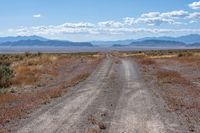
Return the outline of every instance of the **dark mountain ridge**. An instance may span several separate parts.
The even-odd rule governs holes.
[[[10,37],[12,36],[8,37],[0,37],[0,43],[9,42],[14,42],[24,40],[36,40],[45,41],[50,40],[39,36],[34,35],[32,36],[22,36]]]
[[[0,43],[0,46],[56,46],[71,47],[69,46],[74,47],[72,46],[78,47],[76,46],[82,47],[86,46],[88,47],[92,47],[93,45],[91,43],[87,42],[73,42],[67,41],[51,40],[44,41],[38,40],[19,40],[21,41],[12,42],[8,42]]]

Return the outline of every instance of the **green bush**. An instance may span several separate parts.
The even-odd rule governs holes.
[[[8,67],[10,66],[3,65],[0,65],[0,88],[2,88],[9,87],[10,83],[10,79],[12,74],[12,70]]]

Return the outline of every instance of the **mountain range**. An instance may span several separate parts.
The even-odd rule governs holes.
[[[176,41],[160,40],[145,40],[143,41],[135,41],[127,45],[114,44],[113,46],[116,47],[131,46],[135,46],[140,47],[138,46],[143,47],[178,47],[185,46],[188,44],[181,42]]]
[[[92,47],[93,45],[89,42],[74,42],[68,41],[54,40],[50,40],[42,37],[36,36],[18,36],[16,37],[1,37],[0,40],[0,46],[54,46],[71,47]]]
[[[46,41],[34,40],[19,40],[21,41],[11,42],[5,42],[0,44],[0,46],[59,46],[66,47],[64,46],[70,47],[68,46],[83,47],[92,47],[93,45],[91,43],[87,42],[74,42],[64,41],[50,40]]]
[[[144,46],[145,45],[150,45],[157,44],[155,45],[161,44],[159,45],[163,44],[170,43],[166,45],[171,45],[175,44],[180,45],[191,45],[195,43],[196,45],[200,46],[200,45],[198,45],[200,42],[200,35],[198,34],[189,34],[191,35],[187,35],[178,37],[169,37],[165,36],[159,37],[148,37],[137,39],[120,40],[116,41],[93,41],[92,44],[96,45],[100,45],[102,44],[106,46],[106,45],[109,46],[121,46],[126,45],[124,46],[131,45],[139,45],[139,44]]]
[[[39,36],[34,36],[36,35],[33,36],[21,36],[11,37],[13,36],[5,37],[0,37],[0,43],[11,42],[15,42],[23,40],[36,40],[45,41],[50,40]]]
[[[178,37],[164,37],[166,36],[160,37],[147,37],[139,39],[135,39],[112,41],[102,41],[82,42],[76,42],[66,41],[56,40],[52,40],[38,36],[25,36],[7,37],[0,37],[0,46],[58,46],[87,47],[97,46],[102,47],[100,46],[119,47],[128,46],[155,47],[179,47],[183,46],[190,47],[200,47],[200,35],[198,34],[189,34],[191,35],[187,35]]]
[[[189,34],[191,35],[187,35],[178,37],[165,37],[167,36],[159,37],[148,37],[136,40],[138,41],[153,40],[160,40],[171,41],[182,42],[188,44],[190,44],[200,42],[200,35],[198,34]]]

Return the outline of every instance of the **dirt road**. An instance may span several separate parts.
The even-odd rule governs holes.
[[[105,133],[165,133],[178,132],[182,133],[185,131],[183,127],[181,127],[175,115],[165,113],[161,108],[162,101],[156,100],[150,91],[145,86],[142,79],[138,73],[137,66],[131,59],[121,59],[117,61],[112,57],[108,57],[87,80],[73,88],[63,97],[57,100],[53,103],[39,110],[26,120],[22,121],[14,132],[21,133],[96,133],[100,132]]]

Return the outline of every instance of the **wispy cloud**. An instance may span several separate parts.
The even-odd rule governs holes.
[[[99,27],[108,28],[120,28],[124,26],[124,24],[120,22],[114,21],[106,21],[102,22],[99,22],[98,25]]]
[[[149,25],[155,25],[157,26],[163,24],[183,24],[179,21],[177,20],[181,19],[185,19],[189,14],[187,11],[181,10],[176,10],[178,11],[164,12],[165,13],[157,12],[151,12],[142,14],[139,18],[135,19],[136,24],[137,23],[141,23],[139,22],[145,23]]]
[[[114,24],[115,25],[103,26],[98,24],[84,23],[64,23],[66,24],[56,25],[42,26],[26,27],[22,27],[15,29],[9,29],[9,32],[12,33],[19,35],[35,35],[33,34],[40,35],[55,35],[74,34],[79,34],[98,35],[110,35],[123,34],[142,33],[154,33],[152,34],[161,33],[172,33],[183,32],[196,33],[200,32],[200,29],[173,29],[151,28],[144,28],[129,26],[125,25],[125,22],[123,26],[119,27]]]
[[[166,18],[164,19],[168,18],[172,19],[173,18],[183,18],[187,16],[188,14],[188,12],[183,10],[175,10],[177,11],[165,12],[164,13],[158,12],[152,12],[146,13],[141,15],[142,18],[155,18],[157,17],[162,18]]]
[[[193,9],[200,9],[200,1],[196,1],[198,2],[194,2],[190,4],[189,3],[189,7]]]
[[[39,18],[43,16],[40,14],[36,14],[31,17],[35,18]]]
[[[200,12],[193,12],[195,13],[191,13],[188,17],[188,19],[195,20],[200,20]]]

